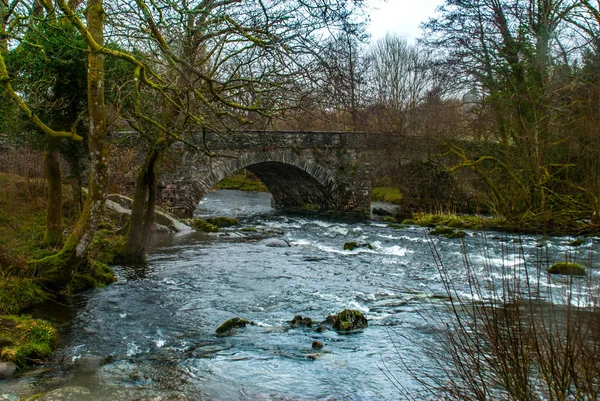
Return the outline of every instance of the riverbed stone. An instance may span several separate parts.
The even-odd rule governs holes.
[[[13,377],[16,372],[17,368],[16,364],[12,362],[0,362],[0,380],[5,379],[7,379]]]
[[[585,268],[580,265],[576,263],[568,262],[559,262],[555,263],[548,268],[547,272],[551,274],[565,275],[576,276],[585,276],[586,274]]]
[[[229,319],[224,322],[215,330],[218,335],[226,335],[230,333],[237,328],[245,328],[250,322],[244,318],[236,317]]]
[[[315,349],[322,349],[324,346],[323,342],[322,342],[318,340],[314,340],[312,343],[312,348]]]
[[[74,366],[78,371],[86,373],[92,373],[96,371],[105,364],[105,358],[98,356],[94,355],[85,356],[80,358],[75,361]]]
[[[38,401],[91,401],[93,400],[91,391],[85,387],[75,386],[70,386],[68,387],[60,388],[49,392],[36,399]]]

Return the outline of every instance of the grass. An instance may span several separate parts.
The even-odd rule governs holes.
[[[371,199],[374,201],[378,201],[390,203],[400,205],[402,200],[402,195],[399,189],[394,187],[389,187],[373,187],[371,191]]]
[[[56,347],[58,339],[56,328],[51,323],[37,319],[33,319],[27,316],[0,316],[0,337],[3,345],[0,345],[0,360],[7,362],[13,362],[18,366],[22,368],[33,363],[39,363],[50,356]]]
[[[250,172],[246,170],[243,170],[235,174],[225,178],[218,183],[215,187],[217,189],[224,189],[237,190],[251,192],[269,192],[268,188],[264,185],[260,179]]]

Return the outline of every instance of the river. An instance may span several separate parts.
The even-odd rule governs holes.
[[[469,232],[464,241],[429,236],[421,227],[394,228],[379,220],[351,221],[312,215],[283,215],[270,208],[270,194],[218,191],[208,195],[195,211],[199,217],[228,215],[239,218],[241,224],[217,235],[196,233],[157,237],[144,266],[114,266],[119,282],[72,297],[68,305],[47,310],[44,316],[61,320],[61,345],[52,363],[0,384],[7,399],[69,385],[81,385],[90,389],[97,400],[390,400],[403,398],[397,383],[416,396],[423,388],[407,371],[409,366],[419,373],[435,375],[439,369],[430,352],[440,347],[441,334],[433,320],[444,318],[446,293],[432,253],[432,245],[436,249],[459,292],[469,297],[464,271],[464,246],[474,268],[482,270],[491,265],[523,266],[522,270],[537,274],[536,262],[541,259],[564,260],[566,254],[590,265],[598,248],[590,238],[579,248],[568,247],[569,238],[548,238],[540,249],[540,236],[514,237],[506,234]],[[367,315],[369,327],[355,334],[340,334],[334,331],[316,332],[314,328],[292,328],[288,322],[297,314],[319,321],[346,308],[357,309]],[[240,233],[240,228],[249,226],[281,231],[291,247],[268,247],[252,233]],[[256,323],[227,337],[216,337],[215,330],[223,321],[236,315]],[[343,251],[343,243],[353,240],[367,241],[374,247]],[[542,286],[548,290],[562,286],[564,279],[541,279]],[[107,357],[107,362],[95,369],[78,362]],[[311,349],[314,339],[325,343],[322,350]],[[516,248],[523,254],[513,257]]]

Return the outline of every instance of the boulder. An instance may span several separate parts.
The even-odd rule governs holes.
[[[558,262],[550,266],[547,271],[550,274],[554,274],[576,276],[585,276],[586,272],[584,268],[580,265],[576,263],[568,262]]]
[[[229,319],[224,322],[216,329],[216,333],[220,335],[225,335],[231,333],[234,329],[239,328],[245,328],[247,324],[251,324],[247,319],[236,317]]]
[[[358,248],[366,248],[370,250],[374,250],[371,244],[367,242],[362,241],[360,242],[356,241],[352,241],[350,242],[346,242],[344,245],[343,249],[351,251]]]
[[[260,244],[261,244],[268,247],[289,247],[291,246],[287,240],[279,238],[268,238],[261,241],[260,240]]]
[[[290,321],[287,322],[293,327],[303,326],[308,327],[312,327],[313,323],[312,319],[308,317],[302,317],[301,315],[297,315]]]
[[[7,379],[13,377],[17,369],[17,365],[15,363],[11,362],[0,362],[0,380],[5,379]]]
[[[312,343],[312,348],[315,349],[322,349],[324,346],[323,342],[322,342],[318,340],[314,340]]]
[[[381,208],[374,208],[372,209],[372,213],[373,215],[384,216],[391,216],[392,214],[391,212],[385,209]]]
[[[109,194],[105,205],[105,209],[108,216],[120,226],[122,226],[127,223],[131,215],[131,210],[133,203],[133,199],[127,197],[119,194]],[[155,220],[156,222],[155,231],[160,232],[170,232],[175,233],[190,232],[192,228],[181,222],[175,217],[160,208],[155,208]]]

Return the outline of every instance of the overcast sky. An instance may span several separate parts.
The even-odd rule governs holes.
[[[444,0],[369,0],[372,6],[377,9],[370,11],[371,21],[369,31],[372,36],[372,40],[376,40],[384,36],[388,32],[398,34],[405,37],[410,43],[422,35],[419,29],[420,23],[428,20],[429,17],[434,16],[436,7],[444,3]]]

